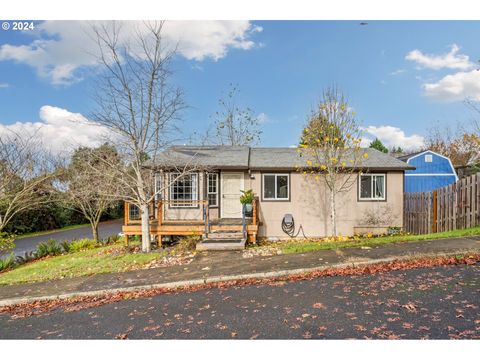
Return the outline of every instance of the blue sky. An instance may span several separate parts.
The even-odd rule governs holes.
[[[361,26],[358,21],[247,21],[219,23],[173,23],[167,32],[168,37],[180,42],[181,51],[175,62],[175,80],[184,89],[189,107],[184,114],[186,132],[202,132],[212,123],[218,100],[228,89],[230,83],[237,83],[240,89],[239,102],[262,116],[262,146],[289,146],[297,143],[299,134],[309,112],[325,87],[335,84],[346,94],[369,138],[380,137],[386,144],[412,148],[420,146],[430,127],[438,125],[455,127],[458,122],[468,123],[472,115],[463,103],[465,96],[480,101],[479,42],[480,22],[392,21],[369,21],[367,26]],[[36,28],[33,32],[0,31],[0,122],[2,126],[33,128],[46,125],[50,130],[44,132],[47,141],[82,133],[87,144],[96,135],[83,127],[68,129],[72,122],[62,123],[65,119],[85,120],[93,106],[89,93],[93,85],[94,72],[85,35],[79,28],[86,29],[77,22],[35,22]]]

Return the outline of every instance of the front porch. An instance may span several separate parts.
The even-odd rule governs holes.
[[[186,201],[182,203],[187,211],[190,208],[196,209],[195,213],[190,213],[186,211],[182,212],[182,216],[178,216],[174,219],[170,217],[166,216],[166,211],[171,210],[171,203],[174,201],[164,200],[160,200],[150,206],[150,215],[149,229],[151,237],[161,246],[164,238],[174,236],[202,236],[202,241],[199,245],[199,250],[206,250],[207,248],[223,250],[226,249],[222,244],[227,243],[232,244],[232,238],[240,239],[244,248],[246,242],[251,243],[256,243],[258,230],[258,198],[256,198],[253,203],[252,213],[248,215],[242,210],[242,218],[226,218],[212,217],[211,210],[208,200]],[[140,216],[136,206],[125,202],[124,207],[124,223],[122,230],[126,239],[126,244],[128,244],[129,236],[138,235],[142,233]],[[174,204],[178,205],[179,201],[177,199]],[[134,206],[136,210],[132,211]],[[200,212],[201,216],[197,216]]]

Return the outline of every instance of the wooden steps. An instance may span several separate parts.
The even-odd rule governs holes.
[[[203,236],[203,240],[196,245],[196,251],[202,251],[231,250],[241,250],[245,249],[246,239],[241,231],[215,231],[208,234],[208,237]]]

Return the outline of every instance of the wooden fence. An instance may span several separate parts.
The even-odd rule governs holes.
[[[480,225],[480,173],[478,173],[462,179],[456,183],[430,192],[416,193],[404,193],[404,231],[415,234],[423,234],[475,227]]]

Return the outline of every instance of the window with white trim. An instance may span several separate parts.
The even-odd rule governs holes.
[[[424,158],[425,162],[432,162],[433,160],[433,156],[430,154],[426,154]]]
[[[359,189],[359,200],[385,200],[385,174],[360,174]]]
[[[132,220],[140,220],[140,210],[138,206],[134,204],[129,204],[128,208],[129,212],[129,219]]]
[[[289,174],[263,174],[263,199],[268,200],[289,200]]]
[[[195,202],[198,201],[198,173],[182,175],[179,173],[170,173],[170,203],[171,207],[196,207],[198,204]]]
[[[216,173],[208,173],[207,182],[207,194],[209,202],[209,206],[212,207],[218,207],[218,174]]]

